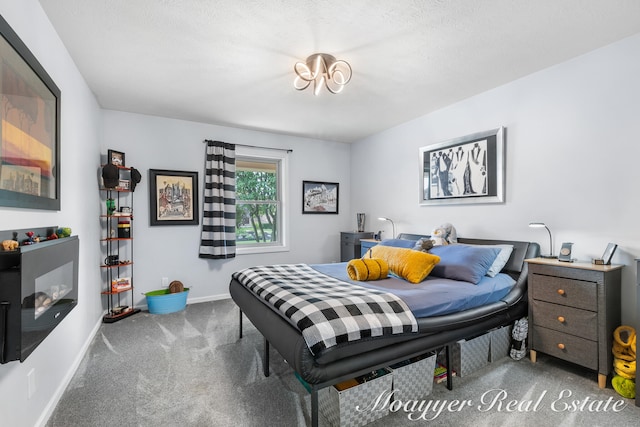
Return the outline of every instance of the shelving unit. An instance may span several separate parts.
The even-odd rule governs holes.
[[[103,317],[103,323],[111,323],[115,322],[141,311],[134,307],[133,291],[134,287],[133,262],[133,193],[128,187],[104,188],[100,189],[105,196],[102,205],[105,213],[100,215],[101,224],[104,234],[101,241],[106,247],[105,258],[101,267],[104,279],[103,290],[101,294],[106,296],[107,302],[107,312]],[[130,168],[118,166],[121,183],[130,182]],[[109,212],[107,201],[113,199],[113,212]]]

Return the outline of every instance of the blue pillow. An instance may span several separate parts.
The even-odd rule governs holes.
[[[441,257],[440,261],[431,272],[431,276],[435,276],[477,284],[485,275],[500,252],[500,249],[495,247],[487,247],[452,244],[452,245],[435,246],[428,252]]]
[[[414,240],[400,239],[384,239],[378,244],[382,246],[387,246],[413,249],[416,243],[416,241]]]

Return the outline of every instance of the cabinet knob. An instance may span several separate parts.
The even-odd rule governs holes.
[[[557,347],[562,350],[566,349],[565,348],[565,345],[563,343],[559,343],[558,345],[557,343]]]
[[[565,323],[565,318],[562,316],[558,316],[557,320],[562,323]]]
[[[559,289],[558,288],[557,293],[562,296],[565,295],[565,291],[563,289]]]

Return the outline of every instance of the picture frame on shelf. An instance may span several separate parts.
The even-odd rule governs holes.
[[[2,84],[0,88],[0,95],[3,105],[0,115],[2,126],[2,142],[0,146],[0,206],[50,210],[60,210],[60,128],[61,92],[52,79],[28,48],[5,20],[0,15],[0,80]]]
[[[108,152],[107,157],[108,163],[115,165],[115,166],[124,167],[126,166],[125,161],[125,153],[123,152],[118,151],[110,149],[108,149]]]
[[[198,172],[149,169],[150,226],[173,225],[199,225],[198,187]]]
[[[505,156],[504,152],[505,140],[505,127],[494,129],[452,139],[420,148],[419,155],[420,205],[480,204],[491,203],[505,203]]]
[[[303,181],[302,190],[302,214],[339,214],[339,183],[316,181]]]
[[[115,188],[119,190],[123,190],[127,191],[130,190],[130,181],[125,179],[119,179],[119,185]]]

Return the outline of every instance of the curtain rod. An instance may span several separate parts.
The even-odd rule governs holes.
[[[232,145],[253,148],[264,149],[280,151],[285,151],[289,153],[293,152],[293,149],[276,148],[272,147],[266,147],[253,145],[243,144],[234,144]],[[205,139],[204,141],[203,139],[203,143],[210,141]]]

